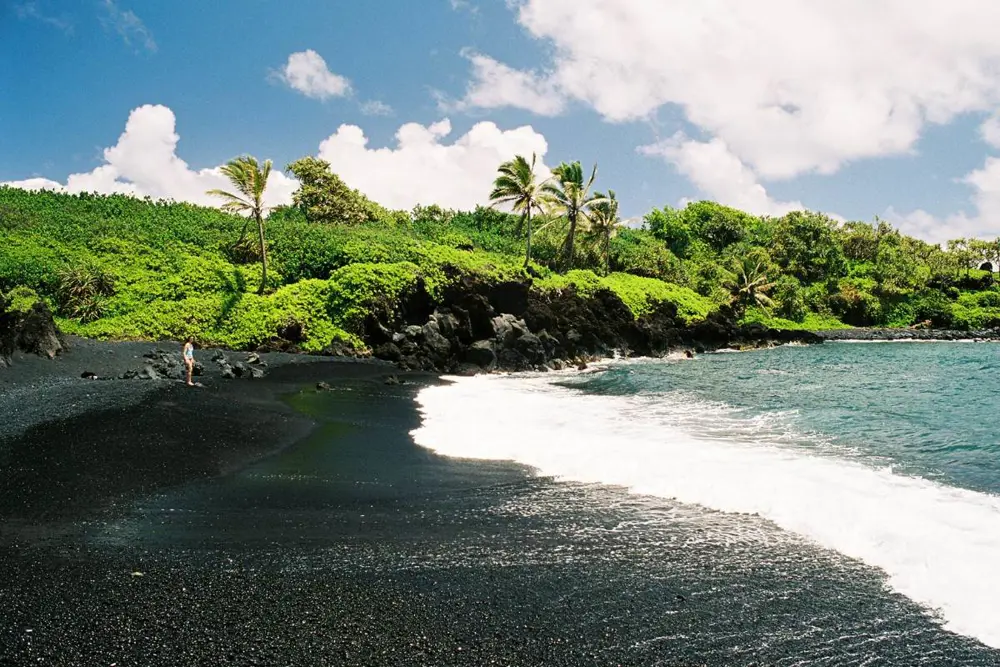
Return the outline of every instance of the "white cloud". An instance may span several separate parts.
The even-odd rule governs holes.
[[[466,52],[462,54],[471,62],[473,69],[473,80],[469,85],[464,98],[456,103],[445,102],[441,105],[446,109],[463,110],[476,107],[487,108],[510,106],[526,109],[540,115],[551,116],[560,114],[565,108],[565,98],[559,91],[551,79],[533,72],[524,72],[513,69],[487,56],[471,52]]]
[[[670,139],[638,148],[639,152],[646,155],[660,157],[672,164],[698,187],[701,192],[720,203],[759,215],[781,216],[791,211],[806,208],[799,202],[779,202],[770,197],[753,172],[744,165],[737,156],[732,153],[721,139],[717,138],[707,142],[692,140],[679,133]]]
[[[330,71],[325,60],[314,50],[309,50],[293,53],[289,56],[286,63],[277,74],[278,78],[292,88],[309,97],[324,100],[330,97],[341,97],[350,93],[351,87],[348,79]]]
[[[982,168],[972,171],[959,181],[973,188],[971,203],[976,212],[971,215],[963,211],[942,218],[936,217],[922,210],[902,213],[890,208],[884,216],[904,232],[934,243],[938,243],[960,237],[967,237],[993,239],[1000,237],[1000,158],[991,156],[987,158]]]
[[[24,180],[4,182],[0,182],[0,186],[8,186],[28,190],[51,190],[60,191],[64,190],[64,186],[57,182],[46,178],[38,177],[33,177]]]
[[[363,114],[371,116],[391,116],[394,112],[393,108],[389,105],[378,100],[369,100],[360,105],[360,109]]]
[[[184,201],[206,205],[218,205],[219,199],[206,194],[206,190],[218,188],[231,189],[230,183],[218,168],[193,170],[175,154],[179,138],[175,130],[175,116],[168,107],[157,105],[145,105],[132,111],[125,128],[116,145],[104,151],[104,164],[89,172],[71,174],[64,185],[44,178],[34,178],[5,184],[26,189],[48,189],[73,193],[85,192],[120,193]],[[297,181],[273,170],[268,183],[266,203],[271,206],[290,202],[292,193],[297,187]]]
[[[1000,114],[993,114],[984,121],[980,127],[980,135],[984,142],[995,148],[1000,148]]]
[[[519,23],[532,35],[554,46],[551,74],[541,77],[484,61],[473,61],[473,78],[466,104],[484,107],[517,106],[538,111],[539,90],[546,111],[560,108],[557,98],[579,100],[591,106],[611,122],[645,119],[667,104],[678,105],[692,124],[721,141],[750,169],[763,179],[790,178],[806,172],[833,173],[847,161],[910,152],[927,123],[946,123],[960,113],[987,111],[1000,103],[1000,44],[994,29],[1000,22],[1000,4],[992,0],[966,0],[948,3],[937,0],[843,0],[837,3],[790,0],[651,2],[647,0],[521,0],[516,4]],[[488,75],[500,71],[499,81],[517,83],[487,91]]]
[[[331,163],[331,169],[349,184],[385,206],[393,208],[409,209],[418,204],[437,204],[447,208],[468,208],[487,203],[489,190],[499,164],[517,154],[530,155],[535,152],[541,161],[548,148],[543,136],[527,126],[504,131],[491,122],[481,122],[450,144],[443,141],[452,131],[451,123],[446,119],[428,126],[412,123],[402,125],[396,135],[397,145],[393,148],[370,148],[362,129],[353,125],[343,125],[320,145],[319,157]]]
[[[113,28],[128,46],[132,46],[134,41],[152,54],[159,50],[151,32],[140,18],[132,10],[122,10],[114,0],[104,0],[102,4],[106,14],[100,19],[105,26]]]
[[[481,122],[450,143],[444,142],[453,129],[448,119],[426,126],[415,123],[403,124],[396,133],[396,147],[370,148],[361,127],[344,125],[320,144],[318,154],[350,185],[388,207],[407,209],[421,203],[466,209],[488,202],[488,194],[499,164],[518,154],[537,154],[540,163],[548,149],[545,138],[528,126],[503,131],[492,122]],[[121,193],[190,202],[205,205],[219,205],[219,199],[206,194],[207,189],[232,188],[218,167],[194,170],[177,155],[178,136],[173,112],[165,106],[146,105],[133,110],[117,143],[104,151],[105,163],[91,171],[69,175],[65,184],[39,177],[0,184],[29,189],[48,189],[67,192]],[[264,200],[268,206],[290,203],[299,182],[278,171],[272,171]],[[548,177],[548,170],[540,164],[540,176]]]

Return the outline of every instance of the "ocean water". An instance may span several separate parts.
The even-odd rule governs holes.
[[[771,644],[797,638],[780,653],[792,664],[906,664],[996,664],[1000,638],[1000,345],[965,343],[835,344],[702,356],[692,360],[636,360],[611,363],[592,372],[464,378],[423,390],[417,395],[423,422],[412,434],[416,443],[448,458],[515,461],[573,488],[624,488],[635,501],[626,521],[611,530],[628,532],[645,523],[674,538],[642,543],[641,560],[651,577],[658,564],[676,560],[679,544],[701,541],[712,549],[688,574],[703,570],[706,582],[731,569],[751,589],[757,572],[786,578],[776,594],[772,583],[763,594],[729,592],[733,600],[754,600],[700,627],[708,645],[728,645],[731,664],[741,664],[731,647],[745,645],[731,624],[760,639],[754,626],[767,624]],[[920,610],[927,626],[879,607],[886,600]],[[836,624],[855,617],[858,623],[827,638],[831,598],[839,600]],[[592,492],[578,506],[615,516]],[[906,658],[885,647],[893,643],[927,647]],[[514,513],[544,512],[545,503],[522,503]],[[659,641],[680,637],[692,643],[694,635],[676,630]],[[949,645],[948,636],[972,641]],[[814,591],[816,581],[825,581],[823,592]]]

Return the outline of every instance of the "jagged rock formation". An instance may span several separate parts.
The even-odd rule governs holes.
[[[0,296],[0,366],[9,366],[14,352],[18,350],[52,359],[64,350],[65,344],[60,333],[53,320],[53,316],[47,305],[42,302],[37,302],[28,311],[18,311],[11,309],[6,301]]]
[[[618,354],[626,356],[661,356],[675,350],[687,349],[699,352],[731,347],[742,348],[797,342],[814,344],[823,341],[815,335],[805,331],[777,331],[758,325],[738,326],[732,312],[724,308],[699,323],[689,327],[678,317],[675,305],[663,303],[655,310],[637,320],[617,295],[606,289],[584,297],[571,288],[554,292],[533,291],[527,282],[509,282],[492,285],[468,279],[454,286],[435,307],[425,294],[416,293],[405,299],[395,313],[371,314],[365,326],[365,338],[375,357],[391,361],[403,368],[466,374],[495,370],[512,371],[558,369]]]

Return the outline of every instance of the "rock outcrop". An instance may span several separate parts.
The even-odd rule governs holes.
[[[258,354],[254,353],[248,354],[245,360],[230,361],[226,354],[220,350],[213,355],[212,359],[219,367],[222,378],[227,379],[245,378],[250,379],[261,379],[267,374],[267,363],[262,360]]]
[[[616,355],[631,356],[662,356],[674,350],[706,351],[732,347],[745,348],[797,342],[810,344],[823,342],[817,335],[802,331],[777,331],[758,325],[738,325],[732,312],[724,308],[691,327],[684,323],[673,304],[663,303],[652,312],[636,320],[621,299],[609,289],[585,296],[570,288],[553,292],[534,291],[528,282],[510,282],[493,285],[467,280],[450,289],[437,307],[427,310],[427,298],[416,299],[424,308],[424,320],[415,320],[413,315],[422,309],[408,308],[409,317],[383,314],[381,318],[372,317],[366,325],[366,340],[372,347],[374,356],[397,363],[401,368],[462,374],[496,371],[554,370]]]
[[[179,346],[176,351],[157,349],[144,353],[142,367],[127,371],[121,375],[119,379],[170,380],[186,380],[186,370]],[[244,360],[231,360],[223,351],[216,351],[211,359],[218,367],[220,376],[224,379],[261,379],[267,374],[268,364],[256,353],[246,354]],[[196,358],[192,376],[197,377],[205,375],[205,366]]]
[[[62,336],[55,323],[51,312],[46,304],[40,301],[36,303],[27,311],[19,311],[11,309],[6,301],[0,296],[0,366],[10,366],[12,356],[17,350],[53,359],[64,350],[65,346]]]
[[[144,362],[141,368],[129,370],[121,375],[119,379],[168,380],[186,380],[186,369],[179,349],[175,352],[156,349],[142,355]],[[193,372],[193,376],[201,376],[204,372],[204,367],[200,362],[195,361]]]

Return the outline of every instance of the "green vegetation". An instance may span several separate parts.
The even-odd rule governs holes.
[[[27,309],[39,298],[47,302],[66,331],[91,337],[119,339],[176,339],[192,334],[203,344],[245,349],[275,343],[317,352],[336,342],[364,349],[365,320],[370,313],[391,314],[420,288],[440,302],[449,287],[467,279],[489,282],[531,281],[536,291],[574,289],[585,296],[606,288],[617,294],[637,318],[649,314],[665,301],[675,305],[682,320],[696,322],[726,304],[745,320],[779,328],[823,329],[847,326],[928,326],[973,329],[1000,326],[1000,290],[982,262],[1000,263],[1000,241],[957,239],[943,248],[902,235],[884,221],[839,223],[817,212],[796,212],[777,218],[763,218],[707,201],[653,210],[644,217],[642,228],[622,227],[614,191],[594,192],[596,166],[587,179],[579,162],[559,164],[549,179],[540,179],[535,161],[518,157],[500,166],[491,199],[514,212],[488,208],[457,212],[427,205],[410,211],[390,211],[348,187],[320,160],[305,157],[287,168],[301,180],[293,205],[266,211],[262,203],[270,164],[242,157],[226,165],[235,193],[219,192],[225,210],[121,196],[71,195],[0,188],[0,289],[17,310]],[[248,240],[249,225],[257,226],[256,240]]]
[[[606,276],[599,276],[589,270],[572,270],[565,274],[553,274],[535,282],[536,287],[545,290],[564,289],[572,286],[581,295],[590,295],[601,289],[608,289],[615,293],[629,308],[635,317],[640,317],[651,312],[658,303],[666,301],[673,303],[678,307],[678,314],[687,324],[704,318],[715,309],[717,305],[687,288],[656,279],[621,273],[613,273]]]

